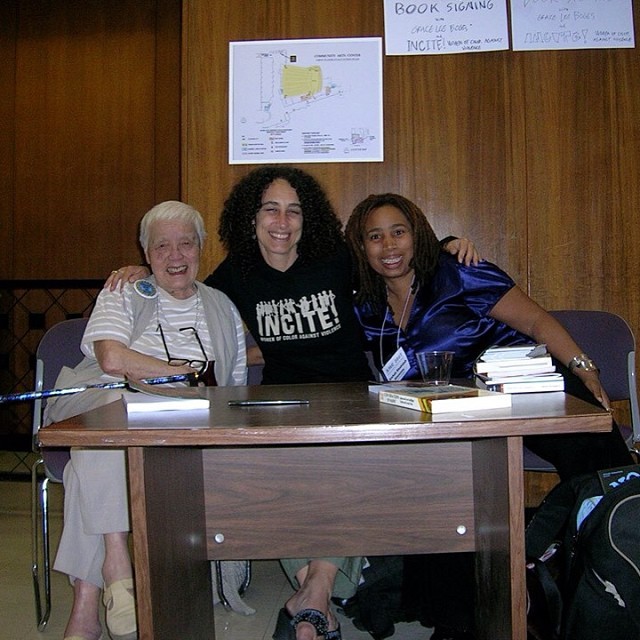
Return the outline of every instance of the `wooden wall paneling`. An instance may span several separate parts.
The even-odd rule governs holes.
[[[384,179],[392,166],[391,173],[402,178],[392,188],[415,200],[426,214],[438,235],[443,236],[449,233],[471,237],[478,245],[485,256],[497,262],[517,279],[524,277],[524,235],[518,231],[524,226],[524,209],[515,207],[518,183],[511,178],[513,161],[508,144],[513,136],[511,118],[511,98],[508,92],[508,58],[502,51],[484,55],[468,54],[435,56],[387,57],[386,62],[385,85],[385,130],[387,134],[385,164],[380,168]]]
[[[181,189],[180,185],[181,165],[180,147],[181,143],[181,111],[182,97],[181,84],[182,0],[161,0],[156,2],[155,55],[155,107],[154,111],[155,137],[154,142],[155,204],[166,200],[180,199]]]
[[[167,112],[160,104],[164,94],[157,90],[157,55],[169,41],[164,28],[162,40],[156,38],[156,6],[176,5],[176,0],[144,0],[133,3],[125,0],[103,3],[98,0],[49,3],[47,12],[41,11],[40,2],[30,0],[20,4],[18,43],[16,118],[16,243],[32,248],[16,257],[14,277],[104,278],[113,266],[138,259],[137,225],[142,214],[155,203],[157,195],[179,197],[177,162],[166,158],[170,154],[178,158],[179,103]],[[159,179],[173,181],[173,187],[155,189]],[[166,83],[171,66],[163,65],[160,76]],[[174,90],[179,96],[179,77],[174,65]],[[161,162],[157,164],[155,145],[159,138]],[[180,38],[179,11],[174,29]],[[176,175],[170,179],[172,162]]]
[[[525,276],[525,235],[519,231],[525,226],[524,209],[513,206],[518,202],[518,181],[511,178],[513,158],[508,142],[512,138],[511,103],[507,82],[508,60],[502,53],[484,55],[464,54],[452,56],[385,56],[384,92],[385,96],[385,162],[367,164],[365,172],[355,166],[358,178],[349,193],[344,194],[350,202],[349,210],[357,201],[374,191],[395,191],[417,201],[440,237],[450,233],[472,237],[485,256],[497,262],[517,279]],[[343,171],[337,180],[338,186],[345,180]]]
[[[606,257],[607,283],[606,308],[621,314],[631,323],[640,345],[640,53],[635,49],[615,52],[610,57],[609,91],[612,104],[611,134],[613,145],[612,166],[612,189],[610,206],[609,225],[605,232],[604,250]],[[636,38],[640,33],[640,17],[636,12]]]
[[[221,259],[223,254],[217,238],[217,217],[231,182],[227,166],[228,149],[227,142],[227,103],[228,47],[226,34],[229,12],[220,7],[215,8],[208,3],[185,0],[183,4],[182,65],[182,79],[183,93],[181,165],[182,199],[197,208],[203,216],[209,236],[200,261],[200,277],[204,278]],[[244,14],[250,18],[258,13],[260,5],[256,5],[255,10]]]
[[[118,12],[103,3],[90,2],[83,9],[76,3],[53,2],[49,12],[40,12],[37,2],[27,2],[21,15],[19,42],[17,125],[17,237],[31,239],[33,250],[16,262],[16,277],[98,277],[123,260],[123,248],[134,255],[136,224],[147,203],[153,201],[153,190],[147,179],[153,172],[153,121],[146,112],[153,103],[153,87],[149,70],[136,77],[139,64],[148,64],[153,58],[153,38],[145,24],[154,17],[149,13],[150,2],[137,4],[119,2]]]
[[[637,318],[636,273],[638,194],[638,53],[637,49],[540,52],[494,52],[437,56],[384,57],[385,157],[384,163],[304,164],[325,185],[341,217],[345,220],[355,203],[371,192],[393,190],[415,199],[426,212],[439,236],[450,232],[473,238],[485,256],[499,264],[536,300],[548,308],[571,307],[611,309],[626,316],[640,335]],[[183,144],[183,193],[208,216],[211,239],[206,255],[208,271],[224,257],[216,233],[218,214],[230,186],[251,167],[227,164],[228,106],[228,41],[243,40],[384,35],[382,3],[353,0],[346,11],[340,2],[306,3],[301,0],[257,4],[244,0],[215,7],[203,0],[185,0],[183,25],[185,98]]]
[[[15,182],[14,158],[15,148],[15,73],[17,17],[17,0],[9,0],[0,3],[0,88],[0,123],[0,189],[0,278],[7,278],[12,271],[15,250],[13,233]]]
[[[611,105],[608,87],[609,68],[606,52],[597,51],[535,53],[526,60],[526,128],[530,269],[531,295],[544,306],[555,309],[559,306],[603,308],[608,290],[604,259],[611,212],[610,202],[612,193],[611,170],[613,155],[611,131]]]
[[[228,165],[228,45],[229,41],[325,37],[352,37],[382,35],[382,4],[359,1],[349,3],[348,7],[336,0],[310,3],[297,0],[282,2],[257,3],[247,0],[215,5],[202,0],[184,0],[183,7],[183,83],[184,88],[182,186],[184,198],[202,212],[206,219],[210,238],[203,256],[201,273],[208,273],[225,256],[217,238],[217,225],[222,204],[232,185],[252,167],[245,165]],[[337,209],[341,214],[355,204],[350,188],[362,182],[362,176],[368,175],[370,165],[356,164],[305,164],[305,168],[314,174],[327,189]]]
[[[526,63],[527,95],[526,99],[527,195],[531,296],[547,308],[588,308],[609,310],[620,314],[629,321],[636,334],[640,337],[640,319],[637,289],[639,228],[638,223],[638,163],[640,159],[640,139],[638,125],[640,78],[638,49],[597,51],[545,52],[529,56]]]
[[[525,76],[522,57],[511,51],[505,52],[504,73],[505,80],[504,93],[507,104],[505,113],[510,125],[505,130],[506,178],[505,193],[505,204],[507,212],[504,218],[512,223],[502,235],[502,240],[508,247],[502,250],[508,252],[504,259],[495,261],[508,272],[525,292],[530,292],[529,275],[527,185],[526,137]],[[499,236],[502,228],[499,221],[494,221]],[[487,254],[489,259],[493,259],[492,254]]]
[[[506,143],[512,138],[510,113],[512,109],[508,91],[508,56],[503,53],[480,55],[384,57],[385,163],[323,163],[303,165],[322,182],[344,221],[356,203],[371,192],[396,191],[416,200],[425,210],[438,234],[456,233],[471,236],[487,256],[492,257],[519,279],[525,275],[525,242],[523,210],[516,208],[518,183],[509,176],[514,159]],[[183,191],[186,199],[208,216],[211,239],[205,256],[206,270],[216,265],[224,255],[216,236],[218,213],[231,185],[252,167],[228,165],[228,41],[236,40],[384,35],[382,4],[354,0],[346,11],[340,2],[307,3],[299,1],[268,3],[235,2],[223,8],[198,0],[184,2],[184,50],[185,124],[183,135]],[[494,233],[498,218],[500,234]]]

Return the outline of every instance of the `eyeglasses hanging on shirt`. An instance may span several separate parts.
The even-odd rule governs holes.
[[[202,341],[195,327],[184,327],[179,329],[180,332],[190,332],[195,337],[203,357],[202,361],[198,359],[191,360],[183,358],[171,357],[162,327],[159,322],[158,328],[165,351],[167,357],[167,361],[170,366],[188,366],[198,371],[198,382],[202,382],[206,386],[217,386],[214,369],[214,360],[208,361],[206,353]]]

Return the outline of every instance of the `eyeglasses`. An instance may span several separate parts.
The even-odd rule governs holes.
[[[167,344],[161,324],[158,324],[158,330],[160,334],[167,358],[167,361],[170,366],[188,366],[198,370],[198,374],[202,374],[206,370],[208,363],[206,353],[201,340],[195,327],[186,327],[178,329],[181,332],[191,331],[195,337],[203,356],[203,360],[191,360],[180,358],[175,358],[170,355]]]

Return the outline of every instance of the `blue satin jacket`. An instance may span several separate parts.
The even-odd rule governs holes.
[[[516,284],[506,273],[490,262],[484,261],[476,266],[459,265],[456,258],[448,254],[442,253],[439,260],[439,266],[431,282],[418,289],[405,331],[400,330],[394,323],[390,309],[386,308],[384,317],[369,305],[356,305],[356,314],[364,331],[367,347],[371,352],[378,370],[401,346],[406,352],[411,368],[404,378],[420,378],[415,353],[424,350],[451,350],[455,352],[452,374],[452,378],[464,378],[472,376],[474,362],[485,349],[496,344],[502,345],[525,344],[534,342],[530,337],[489,316],[493,306]]]

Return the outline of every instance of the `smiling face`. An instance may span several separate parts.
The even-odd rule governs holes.
[[[150,224],[149,233],[149,242],[146,257],[158,285],[176,298],[183,299],[190,297],[195,291],[194,284],[199,268],[200,247],[196,230],[192,224],[176,220],[158,220]]]
[[[368,262],[372,269],[383,277],[388,284],[393,280],[407,279],[413,276],[413,269],[411,265],[413,257],[413,233],[406,217],[399,209],[391,205],[384,205],[370,212],[364,227],[363,243]]]
[[[273,181],[264,192],[260,209],[256,215],[255,222],[256,235],[261,254],[266,262],[272,267],[281,271],[285,271],[294,263],[298,256],[297,247],[302,235],[303,218],[302,209],[296,192],[286,180],[280,178]]]

